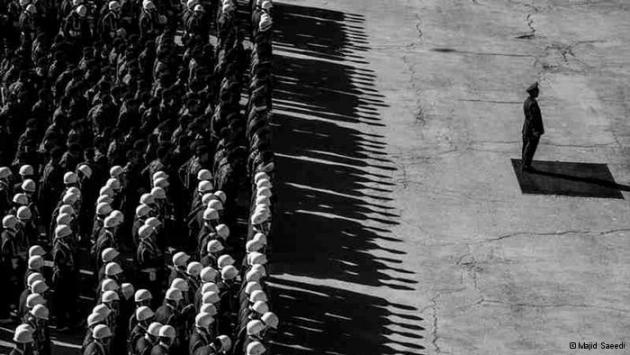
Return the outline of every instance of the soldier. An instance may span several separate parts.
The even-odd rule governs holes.
[[[89,41],[91,37],[90,27],[87,18],[88,8],[84,5],[78,5],[65,19],[63,28],[63,32],[66,37],[77,45],[82,46],[86,45]]]
[[[159,340],[159,332],[162,327],[162,324],[158,322],[152,322],[149,326],[143,338],[139,338],[134,345],[133,351],[129,354],[136,355],[151,355],[152,348],[158,344]]]
[[[162,15],[159,14],[155,5],[152,1],[148,0],[143,0],[142,7],[142,11],[139,20],[139,30],[141,39],[153,39],[158,34],[160,26],[166,23],[166,18]]]
[[[138,286],[147,288],[153,295],[159,295],[161,290],[162,271],[163,263],[164,263],[162,250],[158,246],[156,242],[155,229],[150,226],[146,225],[140,228],[140,235],[146,235],[140,238],[140,242],[137,250],[136,259],[139,271],[138,280]]]
[[[108,4],[108,9],[106,13],[102,16],[99,22],[99,31],[102,42],[108,45],[111,45],[113,41],[117,36],[124,37],[125,30],[121,27],[120,22],[120,3],[117,1],[110,1]]]
[[[3,218],[2,222],[3,230],[1,234],[2,245],[1,246],[2,268],[6,273],[6,279],[9,283],[7,305],[16,305],[18,298],[23,286],[22,279],[24,272],[26,261],[24,260],[26,256],[26,250],[22,250],[22,248],[19,244],[19,223],[17,218],[13,215],[8,215]]]
[[[34,306],[27,316],[27,322],[34,330],[33,336],[34,340],[34,348],[37,350],[39,355],[51,355],[51,347],[50,336],[48,327],[49,315],[49,311],[47,307],[41,304]]]
[[[103,228],[100,233],[92,249],[92,255],[97,261],[96,270],[100,269],[101,264],[100,264],[98,256],[107,248],[113,248],[117,250],[119,249],[118,241],[115,235],[117,227],[119,226],[120,222],[116,217],[111,214],[105,218]]]
[[[533,171],[531,164],[539,142],[540,138],[544,133],[544,129],[542,119],[541,112],[536,99],[538,97],[539,93],[538,83],[536,82],[527,89],[529,96],[525,101],[523,107],[525,116],[525,120],[522,131],[523,141],[521,171]]]
[[[36,355],[34,347],[33,330],[30,326],[25,324],[21,324],[16,328],[14,333],[13,340],[15,343],[15,348],[10,351],[9,355]]]
[[[53,244],[52,254],[53,260],[53,283],[55,291],[53,302],[57,323],[57,330],[61,332],[67,331],[71,321],[73,321],[76,309],[77,291],[77,270],[75,262],[75,257],[70,246],[70,241],[72,238],[72,230],[66,225],[58,225],[55,230],[55,238]]]
[[[83,353],[87,347],[93,340],[92,334],[95,327],[99,325],[106,325],[106,320],[109,315],[111,311],[104,305],[100,304],[100,305],[95,306],[91,314],[87,318],[87,326],[86,333],[83,340],[81,351]]]
[[[134,297],[134,301],[136,308],[136,310],[140,308],[145,306],[150,308],[152,303],[153,297],[149,290],[145,289],[140,289],[135,292]],[[129,318],[128,323],[128,329],[133,329],[137,323],[137,319],[134,311]]]
[[[40,182],[40,187],[38,200],[39,204],[38,206],[42,217],[42,223],[46,226],[48,226],[50,222],[49,218],[54,208],[54,204],[58,197],[61,193],[63,184],[63,170],[60,164],[60,161],[63,154],[63,150],[57,147],[50,152],[50,159],[44,168]]]
[[[188,350],[190,354],[194,354],[199,348],[209,346],[214,336],[211,327],[214,322],[214,318],[208,313],[198,313],[195,318],[195,324],[194,328],[190,337],[189,346]]]
[[[135,314],[135,319],[137,320],[137,324],[130,330],[130,334],[127,340],[127,348],[129,353],[133,353],[137,343],[147,335],[149,325],[152,323],[154,317],[154,313],[149,307],[145,306],[141,306],[136,309]]]
[[[175,328],[169,325],[164,325],[160,328],[159,335],[159,343],[154,346],[151,351],[150,355],[166,355],[177,354],[171,351],[176,339],[176,332]]]
[[[112,336],[112,332],[108,326],[100,324],[96,326],[92,332],[92,336],[93,340],[88,344],[83,353],[83,355],[110,355],[109,349],[110,341]]]

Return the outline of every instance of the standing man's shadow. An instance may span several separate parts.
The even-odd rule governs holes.
[[[621,191],[630,191],[630,186],[617,184],[606,164],[550,161],[535,161],[532,165],[533,170],[523,171],[520,159],[512,159],[512,164],[522,192],[526,194],[539,194],[605,198],[624,199]]]

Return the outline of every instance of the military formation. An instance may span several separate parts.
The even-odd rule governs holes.
[[[271,0],[252,0],[248,3],[231,0],[120,0],[0,0],[1,81],[0,96],[0,209],[2,216],[0,275],[4,287],[0,295],[0,323],[14,330],[12,355],[50,355],[58,351],[49,334],[85,332],[80,353],[87,355],[271,354],[270,342],[280,323],[273,309],[266,283],[275,204],[274,185],[275,174],[269,122],[272,106],[272,31],[273,5]]]

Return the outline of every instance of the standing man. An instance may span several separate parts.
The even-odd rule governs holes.
[[[536,82],[527,89],[529,96],[525,101],[523,107],[525,116],[525,120],[522,131],[523,141],[521,171],[533,171],[531,164],[539,142],[540,136],[544,134],[544,129],[542,119],[541,112],[536,99],[539,94],[538,82]]]

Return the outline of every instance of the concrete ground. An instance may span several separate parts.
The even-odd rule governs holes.
[[[623,0],[470,0],[343,0],[285,0],[276,3],[276,45],[275,140],[281,184],[278,193],[282,215],[274,238],[273,279],[275,302],[283,327],[276,338],[274,354],[572,354],[570,342],[626,342],[626,350],[587,352],[613,354],[630,353],[630,244],[629,197],[630,165],[628,159],[630,136],[630,3]],[[540,104],[546,129],[536,156],[538,160],[607,164],[625,199],[612,199],[522,194],[509,159],[520,157],[525,88],[535,81],[541,82]]]

